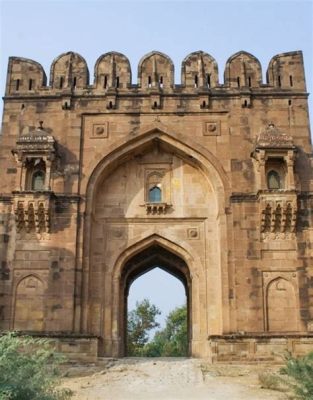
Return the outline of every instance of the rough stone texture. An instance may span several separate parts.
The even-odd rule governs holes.
[[[124,55],[114,52],[104,54],[96,62],[94,84],[90,84],[87,64],[80,55],[70,52],[60,56],[52,63],[49,87],[42,67],[34,61],[15,57],[10,58],[5,96],[0,155],[0,323],[1,329],[95,335],[99,338],[99,356],[125,356],[125,329],[126,299],[130,285],[139,275],[158,265],[181,280],[187,289],[190,355],[209,358],[217,345],[209,337],[219,335],[225,343],[224,359],[231,358],[229,334],[239,334],[243,337],[264,333],[275,336],[270,347],[274,350],[277,336],[281,335],[280,348],[286,346],[288,335],[302,335],[307,351],[313,347],[313,275],[313,193],[312,154],[302,53],[298,51],[277,55],[271,60],[267,73],[267,83],[263,84],[261,66],[258,60],[249,53],[239,52],[228,59],[225,69],[225,84],[218,83],[218,65],[212,56],[200,51],[187,55],[182,64],[182,85],[174,84],[174,66],[169,57],[159,52],[151,52],[140,60],[138,71],[138,84],[131,84],[130,63]],[[300,338],[293,348],[295,353],[302,353]],[[233,351],[240,355],[241,345]]]

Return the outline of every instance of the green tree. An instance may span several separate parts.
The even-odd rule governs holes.
[[[150,357],[167,356],[177,357],[178,356],[188,356],[188,343],[187,320],[187,307],[184,305],[175,309],[167,316],[165,328],[155,333],[153,340],[149,343],[147,343],[143,351],[145,355]]]
[[[156,316],[161,314],[160,310],[154,305],[153,306],[147,298],[142,301],[136,303],[136,308],[128,313],[127,330],[127,347],[129,356],[142,356],[144,348],[147,343],[149,339],[149,333],[153,328],[159,327],[159,323],[156,320]]]
[[[62,360],[53,350],[51,345],[48,340],[36,339],[29,337],[20,337],[13,333],[8,333],[0,337],[0,400],[62,400],[69,399],[71,395],[70,391],[58,389],[59,381],[59,371],[58,366]]]

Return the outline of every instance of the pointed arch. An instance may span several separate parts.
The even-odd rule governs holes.
[[[267,330],[271,332],[289,332],[298,331],[299,327],[299,322],[297,313],[298,311],[295,287],[291,281],[282,276],[277,276],[269,282],[266,288],[266,300],[267,322]]]
[[[187,300],[188,328],[188,334],[189,350],[192,355],[192,320],[197,317],[192,307],[193,297],[193,280],[195,277],[191,273],[193,258],[186,249],[170,240],[155,234],[147,237],[129,246],[118,258],[114,266],[113,279],[113,319],[116,323],[115,340],[117,345],[116,352],[119,356],[124,356],[127,354],[126,345],[127,298],[130,286],[138,277],[157,266],[179,279],[185,288]]]
[[[161,236],[157,234],[147,236],[146,238],[140,240],[134,239],[126,249],[121,253],[117,259],[114,264],[113,271],[114,280],[118,280],[122,274],[122,270],[127,261],[142,251],[152,246],[159,246],[181,258],[188,264],[191,279],[196,274],[193,269],[193,266],[195,262],[202,264],[200,258],[195,258],[192,254],[192,250],[188,244],[184,240],[183,246],[176,243],[172,238],[168,238]]]
[[[14,301],[13,329],[27,331],[44,331],[44,296],[45,286],[41,278],[36,274],[30,274],[23,277],[17,282],[15,290]]]
[[[153,141],[158,141],[167,145],[170,149],[178,154],[189,162],[197,166],[205,175],[212,185],[217,197],[217,202],[220,208],[220,212],[223,213],[229,197],[230,191],[230,184],[226,173],[220,161],[208,150],[202,146],[194,142],[190,137],[170,131],[164,124],[154,124],[145,128],[135,137],[129,134],[121,140],[112,144],[108,150],[108,154],[98,162],[91,175],[87,184],[86,188],[82,187],[82,191],[86,191],[86,210],[87,214],[91,213],[94,200],[95,190],[103,176],[111,171],[121,163],[126,161],[128,156],[133,155],[136,151],[141,149]]]
[[[177,232],[166,232],[161,228],[163,237],[158,237],[158,227],[151,237],[151,228],[144,230],[144,219],[134,217],[137,222],[141,224],[137,235],[136,230],[131,230],[131,235],[118,233],[121,241],[116,247],[112,241],[108,246],[108,241],[104,236],[114,231],[110,221],[99,221],[96,206],[97,200],[105,182],[121,165],[125,165],[150,150],[156,142],[166,153],[174,155],[184,163],[196,169],[201,176],[203,182],[207,181],[209,191],[212,201],[212,207],[217,235],[212,239],[216,241],[216,248],[219,248],[221,238],[227,236],[227,220],[225,210],[229,200],[230,188],[228,178],[219,160],[208,150],[184,135],[174,132],[161,123],[154,123],[138,131],[135,137],[131,134],[112,144],[107,153],[96,165],[88,181],[80,189],[85,193],[84,216],[83,272],[82,287],[77,289],[82,291],[82,304],[77,306],[77,318],[84,332],[92,333],[102,337],[104,341],[99,354],[121,356],[125,322],[124,303],[125,298],[121,294],[121,285],[126,284],[121,275],[128,256],[143,255],[146,248],[151,248],[156,258],[167,252],[180,259],[188,266],[192,288],[192,297],[198,306],[192,308],[193,330],[191,345],[193,355],[201,354],[208,332],[218,334],[229,329],[230,320],[228,296],[229,274],[227,259],[227,251],[224,244],[223,249],[207,257],[205,249],[198,255],[193,243],[187,242],[193,237],[182,221],[177,221],[177,226],[182,234],[177,235]],[[114,214],[112,222],[126,226],[120,232],[126,232],[128,225],[135,222],[122,215],[114,222]],[[210,263],[212,279],[208,279],[206,267]],[[204,231],[195,237],[203,238],[207,231],[203,226]],[[213,313],[208,313],[206,307],[208,300]],[[209,300],[205,295],[206,290],[210,290]],[[200,220],[205,224],[206,218]]]

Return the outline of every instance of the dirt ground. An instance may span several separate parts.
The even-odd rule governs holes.
[[[195,359],[171,358],[143,359],[128,358],[117,360],[111,359],[103,360],[98,366],[78,366],[67,369],[66,375],[61,385],[74,391],[73,400],[183,400],[265,400],[269,399],[278,400],[286,399],[286,394],[277,391],[262,389],[258,380],[258,373],[266,371],[277,371],[278,367],[262,365],[210,365],[201,360]]]

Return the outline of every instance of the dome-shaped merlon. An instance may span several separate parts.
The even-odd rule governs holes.
[[[210,55],[202,51],[196,51],[186,56],[182,63],[181,74],[181,81],[183,86],[190,88],[207,88],[214,87],[218,86],[218,66],[216,60]]]
[[[19,57],[10,57],[9,60],[7,80],[6,87],[6,95],[13,94],[28,94],[37,93],[42,87],[46,86],[46,81],[47,81],[45,72],[42,66],[37,62],[30,59],[23,58]]]
[[[158,51],[154,51],[144,56],[140,61],[138,67],[138,84],[142,89],[153,88],[169,89],[174,87],[174,65],[171,59],[166,55]]]
[[[301,90],[306,91],[306,86],[303,61],[303,56],[302,51],[295,51],[293,52],[282,53],[273,57],[270,62],[267,71],[267,82],[270,86],[287,89],[296,90]]]
[[[94,87],[105,90],[111,88],[121,88],[125,89],[131,87],[131,70],[130,63],[127,57],[121,53],[112,51],[104,54],[100,56],[96,62],[94,72]]]
[[[261,65],[259,61],[256,57],[249,53],[244,51],[240,51],[231,56],[227,61],[224,74],[224,85],[233,88],[239,88],[243,87],[250,88],[259,87],[262,83],[262,69]]]
[[[81,89],[86,88],[89,83],[89,73],[88,69],[87,64],[84,58],[78,54],[73,52],[68,52],[62,54],[56,58],[53,62],[51,66],[50,75],[50,86],[54,89]]]

